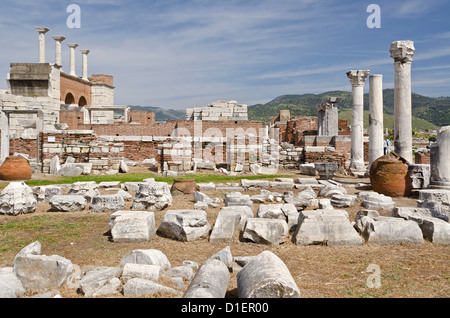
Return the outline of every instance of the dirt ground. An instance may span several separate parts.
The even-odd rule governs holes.
[[[41,216],[54,218],[56,223],[83,224],[77,230],[75,235],[57,232],[57,227],[40,228],[34,231],[10,231],[5,227],[0,227],[0,242],[15,242],[16,247],[10,249],[0,246],[0,267],[12,266],[14,258],[21,247],[45,235],[47,239],[42,243],[42,255],[59,255],[68,259],[81,267],[88,265],[117,266],[123,256],[135,249],[157,249],[162,251],[168,258],[173,267],[182,265],[183,260],[191,260],[200,264],[218,251],[229,246],[233,256],[245,256],[256,255],[265,250],[270,250],[283,260],[291,273],[304,298],[447,298],[450,294],[450,246],[439,245],[428,242],[420,245],[406,244],[384,245],[365,244],[356,247],[298,246],[293,243],[290,235],[284,244],[277,246],[262,245],[248,242],[211,243],[206,239],[190,242],[181,242],[161,237],[157,235],[149,242],[141,243],[115,243],[110,241],[108,222],[111,213],[95,213],[87,210],[69,213],[48,212],[49,204],[39,204],[36,212],[28,215],[10,216],[0,215],[0,226],[15,222],[25,221]],[[163,215],[168,210],[193,208],[192,195],[179,195],[174,197],[173,205],[165,210],[155,212],[156,227],[160,224]],[[362,178],[357,179],[339,174],[334,180],[342,183],[350,195],[362,191],[370,191],[368,187],[357,186],[357,182],[369,184],[369,179]],[[369,288],[367,282],[372,276],[373,272],[367,270],[371,264],[379,265],[381,276],[381,288]],[[394,198],[398,206],[416,206],[417,193],[413,193],[409,198]],[[237,297],[236,273],[232,273],[226,297],[233,298]],[[207,211],[209,221],[212,227],[222,204],[217,208],[212,208]],[[344,209],[348,212],[351,222],[362,207],[358,201],[354,207]],[[66,288],[60,291],[63,297],[68,298],[82,297],[73,290]],[[204,191],[211,197],[224,198],[226,191]],[[305,177],[297,173],[281,172],[296,177]],[[175,296],[160,294],[159,297],[169,298]],[[379,211],[383,215],[388,215],[388,211]],[[249,195],[260,191],[247,192]],[[129,200],[127,208],[132,206]],[[255,204],[255,212],[259,204]],[[123,297],[119,293],[115,297]]]

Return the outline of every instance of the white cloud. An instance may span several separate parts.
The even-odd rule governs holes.
[[[89,72],[112,74],[115,78],[117,103],[176,107],[198,106],[220,99],[233,99],[249,104],[288,93],[318,93],[329,90],[350,88],[345,72],[351,69],[370,69],[372,73],[384,73],[387,82],[392,81],[393,71],[392,60],[389,56],[389,45],[391,41],[409,34],[415,34],[418,39],[413,65],[425,75],[428,68],[437,68],[450,53],[450,47],[427,39],[448,39],[448,29],[436,30],[432,35],[422,32],[421,24],[407,25],[392,18],[394,12],[400,12],[402,17],[431,10],[438,2],[434,1],[421,11],[421,4],[416,1],[382,5],[383,27],[379,30],[368,30],[365,23],[367,17],[366,6],[352,1],[276,0],[245,1],[241,0],[226,1],[200,0],[183,1],[177,0],[128,1],[120,0],[38,1],[24,0],[19,3],[5,2],[0,3],[0,61],[0,78],[9,71],[9,62],[33,62],[37,60],[37,35],[32,26],[41,25],[50,27],[47,43],[47,61],[54,60],[54,42],[50,35],[61,34],[67,36],[65,43],[78,42],[81,48],[89,49]],[[82,29],[70,30],[64,25],[68,14],[65,9],[69,3],[80,4],[82,12]],[[67,71],[69,54],[67,46],[63,45],[63,66]],[[422,24],[434,20],[423,13]],[[81,54],[77,62],[77,73],[81,73]],[[390,15],[391,22],[383,15]]]
[[[425,1],[421,0],[408,0],[399,5],[398,12],[401,16],[405,16],[409,17],[417,15],[422,15],[428,13],[431,9],[435,7],[436,5],[437,4],[435,0],[429,0]]]

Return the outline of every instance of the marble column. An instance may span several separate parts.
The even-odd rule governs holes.
[[[61,68],[62,67],[61,48],[61,44],[65,39],[65,37],[63,36],[52,36],[52,37],[55,41],[55,64],[59,67]]]
[[[82,56],[82,79],[88,81],[88,68],[87,55],[89,54],[90,50],[81,50]]]
[[[355,174],[364,174],[366,170],[364,162],[364,145],[363,141],[364,137],[364,83],[369,74],[370,70],[352,70],[346,73],[351,82],[352,86],[352,114],[351,137],[351,154],[350,171]]]
[[[331,97],[321,103],[318,108],[318,136],[337,136],[339,131],[338,128],[338,112],[337,103],[340,102],[340,99],[336,97]]]
[[[439,131],[437,136],[437,140],[435,144],[431,145],[430,150],[430,161],[431,175],[429,188],[440,189],[445,189],[450,190],[450,126],[443,126]]]
[[[75,48],[79,47],[78,46],[78,44],[74,43],[69,43],[68,45],[70,49],[70,70],[69,74],[75,76],[76,76],[76,71],[75,67],[76,61],[75,52]]]
[[[391,43],[390,52],[391,56],[394,60],[395,69],[394,92],[394,151],[409,162],[412,163],[412,112],[411,89],[411,69],[412,59],[415,50],[413,41],[396,41]]]
[[[2,162],[9,156],[10,144],[10,135],[9,114],[3,111],[0,111],[0,123],[1,133],[0,154],[0,161]]]
[[[370,84],[369,93],[370,102],[369,111],[369,165],[368,167],[369,171],[373,162],[380,157],[384,155],[384,141],[383,128],[384,124],[383,119],[383,76],[378,74],[369,76],[369,86]]]
[[[46,58],[45,57],[45,32],[46,34],[49,30],[48,28],[44,27],[35,27],[35,28],[39,33],[39,41],[38,62],[41,63],[45,63]]]

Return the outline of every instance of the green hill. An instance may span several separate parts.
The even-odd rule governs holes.
[[[168,120],[185,120],[186,118],[186,111],[184,110],[179,110],[167,109],[159,107],[149,106],[133,106],[129,105],[130,109],[130,110],[155,112],[155,121],[160,122]]]
[[[414,117],[412,119],[412,129],[417,130],[437,130],[439,127],[423,119]],[[394,123],[394,116],[389,114],[384,114],[383,118],[384,128],[393,129]],[[351,124],[352,109],[347,109],[339,112],[339,118],[347,120],[349,125]],[[364,111],[364,128],[369,129],[369,111]]]
[[[329,97],[338,97],[342,99],[338,105],[340,113],[351,110],[352,102],[352,93],[344,91],[331,91],[320,94],[284,95],[280,96],[265,104],[260,104],[249,106],[248,111],[249,119],[267,122],[273,117],[279,114],[279,110],[286,109],[291,110],[291,116],[317,116],[317,106],[325,99]],[[412,97],[413,129],[431,129],[426,127],[433,127],[432,129],[450,124],[450,97],[432,98],[413,93]],[[383,91],[384,101],[384,114],[389,115],[394,115],[394,89],[387,89]],[[369,95],[365,94],[364,110],[369,110]],[[389,122],[390,120],[388,115],[385,122],[388,128],[392,128]]]

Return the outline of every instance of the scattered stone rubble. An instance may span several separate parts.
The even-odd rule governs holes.
[[[157,235],[176,240],[190,242],[207,238],[211,244],[241,241],[267,245],[284,245],[290,233],[293,244],[297,245],[358,246],[366,243],[377,244],[423,244],[426,240],[435,244],[450,244],[450,225],[449,221],[450,189],[420,189],[416,207],[398,207],[391,198],[371,191],[362,191],[350,196],[342,185],[335,181],[307,177],[294,179],[280,178],[274,181],[242,179],[240,183],[229,184],[233,189],[237,187],[259,193],[250,195],[235,191],[226,193],[223,198],[212,198],[201,191],[217,190],[216,184],[201,184],[193,194],[194,207],[183,210],[171,210],[172,198],[168,184],[150,179],[132,183],[109,182],[98,184],[94,182],[80,182],[68,185],[29,187],[23,182],[12,182],[2,191],[0,199],[0,213],[10,215],[34,212],[38,203],[49,202],[50,212],[63,212],[87,210],[100,213],[111,212],[109,223],[111,241],[118,244],[126,242],[149,242]],[[239,297],[282,296],[300,297],[300,293],[284,264],[268,251],[249,259],[230,256],[229,251],[223,251],[200,265],[187,261],[181,266],[172,268],[169,261],[159,250],[136,250],[125,256],[117,267],[88,266],[82,269],[63,257],[40,255],[40,245],[37,241],[18,253],[11,268],[0,268],[0,297],[23,297],[28,290],[38,294],[34,297],[61,297],[58,289],[65,287],[75,288],[86,297],[97,297],[107,295],[141,296],[161,292],[172,294],[176,297],[224,297],[229,283],[229,270],[241,267],[245,268],[238,276]],[[220,211],[212,224],[207,218],[206,209],[220,207]],[[362,206],[352,223],[344,208]],[[164,215],[159,227],[155,222],[155,211],[164,211]],[[161,283],[162,276],[168,276],[173,283],[170,287]],[[132,208],[125,211],[125,200],[132,200]],[[277,267],[277,277],[271,276],[272,267]],[[390,211],[389,216],[380,216],[381,210]],[[100,194],[99,189],[112,194]]]
[[[123,256],[118,266],[97,266],[87,265],[82,268],[68,259],[57,255],[41,255],[41,244],[37,241],[25,247],[17,254],[11,267],[0,268],[0,298],[16,298],[27,297],[27,294],[33,294],[32,298],[62,298],[60,289],[72,289],[86,298],[107,297],[135,297],[153,295],[162,292],[177,298],[225,298],[230,282],[230,272],[236,272],[239,298],[265,297],[270,298],[300,298],[300,291],[284,262],[271,252],[265,251],[258,255],[247,257],[232,257],[229,247],[224,248],[200,264],[189,260],[183,261],[182,265],[173,267],[165,254],[159,250],[153,249],[134,250]]]
[[[390,217],[382,217],[378,214],[364,212],[373,210],[402,211],[407,208],[396,207],[392,198],[375,192],[361,191],[356,195],[349,195],[341,184],[333,180],[324,180],[308,178],[278,178],[274,181],[241,179],[240,187],[253,191],[259,190],[260,194],[249,195],[236,191],[226,193],[223,199],[217,197],[213,198],[200,191],[193,192],[194,204],[193,209],[177,210],[169,210],[173,200],[168,184],[164,182],[156,182],[152,177],[141,182],[106,182],[99,184],[92,182],[79,182],[68,185],[40,186],[31,188],[23,182],[11,182],[2,192],[0,199],[0,213],[12,215],[35,212],[38,202],[49,202],[50,212],[69,212],[87,210],[94,212],[112,212],[109,223],[112,242],[141,242],[150,241],[156,234],[180,241],[194,241],[204,237],[212,242],[230,242],[234,240],[250,241],[258,244],[277,245],[285,243],[289,233],[293,233],[292,241],[299,245],[319,244],[332,245],[361,245],[361,237],[369,243],[392,244],[400,242],[423,243],[423,238],[439,244],[449,244],[448,227],[438,220],[448,223],[450,200],[450,191],[445,189],[420,189],[416,210],[411,210],[407,216],[392,212]],[[354,220],[355,229],[351,229],[351,222],[344,208],[359,205],[363,208]],[[217,208],[224,204],[214,222],[210,224],[206,217],[208,208]],[[161,224],[157,228],[152,211],[166,210]],[[131,211],[125,211],[125,200],[132,200]],[[207,184],[198,188],[214,189],[214,184]],[[108,192],[117,191],[110,194],[100,194],[99,188]],[[291,189],[300,189],[295,195]],[[253,204],[259,204],[255,212]],[[281,188],[281,192],[270,191]],[[237,188],[238,183],[229,185]],[[360,236],[355,238],[355,230]],[[434,227],[439,234],[434,234]],[[404,237],[408,232],[411,237]]]

